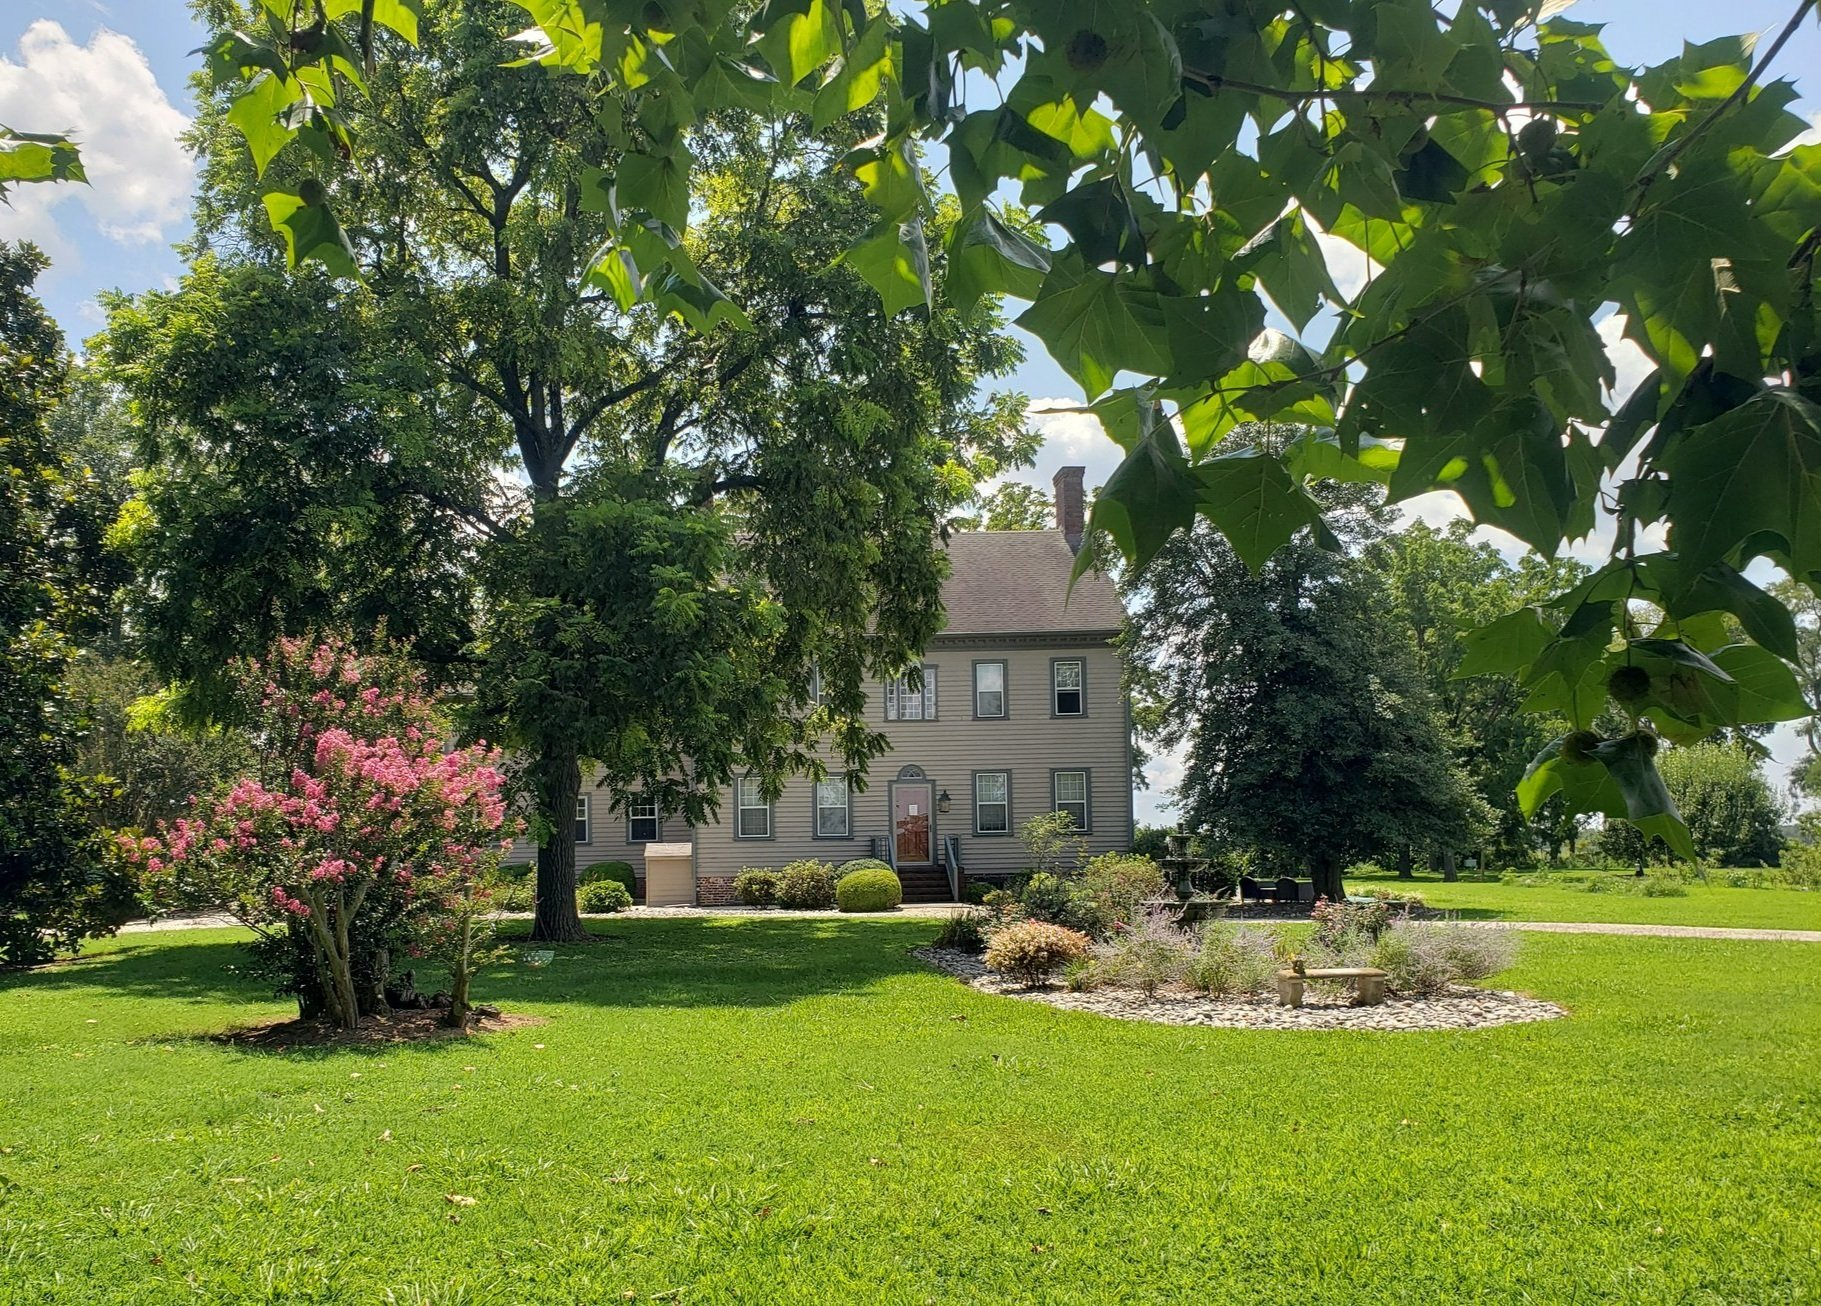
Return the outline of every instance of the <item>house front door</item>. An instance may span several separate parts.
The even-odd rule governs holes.
[[[919,866],[932,864],[932,786],[926,782],[898,781],[892,787],[892,812],[895,862],[901,866]]]

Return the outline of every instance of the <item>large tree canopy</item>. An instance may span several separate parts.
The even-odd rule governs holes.
[[[107,348],[160,460],[140,537],[151,648],[166,673],[204,678],[231,653],[331,620],[370,630],[395,597],[389,624],[472,693],[474,729],[523,757],[540,833],[539,937],[575,936],[573,817],[584,771],[603,771],[613,805],[633,797],[700,822],[738,774],[776,790],[789,772],[862,774],[885,742],[863,722],[863,682],[899,673],[940,624],[938,527],[982,479],[1029,452],[1020,399],[975,393],[1019,358],[981,294],[915,314],[890,313],[844,253],[875,219],[861,185],[838,169],[864,118],[831,124],[808,112],[760,117],[737,101],[661,123],[644,94],[514,64],[512,5],[471,0],[435,6],[412,26],[415,42],[360,75],[365,89],[301,119],[359,129],[362,165],[336,195],[342,234],[325,276],[282,280],[322,199],[310,154],[242,153],[239,135],[260,118],[226,93],[205,101],[196,132],[205,157],[195,266],[180,291],[117,305]],[[272,232],[279,182],[309,200]],[[226,31],[246,15],[219,3],[204,12]]]
[[[606,222],[591,277],[693,322],[740,316],[693,268],[686,227],[710,186],[695,143],[700,124],[732,105],[832,123],[851,113],[882,114],[875,135],[841,161],[873,200],[877,218],[845,255],[894,312],[998,289],[1031,302],[1020,319],[1079,382],[1127,458],[1096,503],[1094,524],[1140,562],[1201,516],[1255,563],[1320,515],[1310,479],[1380,477],[1398,499],[1439,487],[1545,554],[1590,531],[1602,510],[1618,518],[1610,560],[1588,581],[1500,628],[1496,662],[1577,728],[1523,789],[1654,825],[1686,852],[1687,836],[1651,763],[1658,731],[1679,737],[1806,712],[1785,661],[1796,654],[1787,614],[1741,572],[1764,556],[1806,584],[1821,576],[1821,236],[1821,146],[1788,147],[1804,126],[1771,66],[1814,0],[1803,0],[1762,52],[1751,38],[1720,37],[1645,70],[1615,63],[1593,27],[1530,0],[1483,0],[1442,12],[1423,0],[1238,0],[1215,8],[1182,0],[936,0],[879,11],[834,0],[776,0],[759,8],[718,0],[518,0],[523,58],[598,94],[605,151],[587,175]],[[253,24],[221,27],[207,60],[257,163],[314,150],[310,177],[274,171],[264,203],[294,257],[353,273],[360,196],[384,169],[341,162],[370,148],[355,106],[418,32],[418,3],[264,0]],[[934,198],[916,163],[921,142],[941,141],[961,217],[946,230],[947,268],[932,260]],[[1311,424],[1310,437],[1277,455],[1223,455],[1218,443],[1236,423],[1267,418]],[[1632,395],[1618,395],[1596,325],[1616,309],[1653,369]],[[1611,683],[1628,729],[1616,740],[1592,735]],[[1370,272],[1352,293],[1338,288],[1330,261],[1343,254]],[[1719,643],[1717,612],[1737,616],[1749,642]],[[1649,600],[1663,619],[1638,627],[1625,601]],[[1011,201],[1043,220],[1036,234],[1007,215]]]

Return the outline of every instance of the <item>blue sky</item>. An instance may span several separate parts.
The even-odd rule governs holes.
[[[83,143],[91,186],[21,188],[11,209],[0,208],[0,238],[36,240],[53,257],[53,267],[41,283],[41,294],[75,345],[101,326],[95,296],[108,289],[135,291],[171,284],[182,268],[172,246],[186,235],[193,163],[178,141],[193,107],[188,82],[202,37],[184,0],[0,0],[0,122],[19,130],[75,130]],[[1609,50],[1623,63],[1654,63],[1677,53],[1684,39],[1699,41],[1733,33],[1779,30],[1793,8],[1793,0],[1738,0],[1723,7],[1691,0],[1583,0],[1567,15],[1579,21],[1604,23]],[[1118,463],[1119,452],[1088,416],[1043,411],[1080,403],[1080,391],[1034,340],[1027,340],[1027,361],[1007,385],[1032,397],[1032,419],[1047,439],[1036,466],[1020,477],[1045,487],[1054,468],[1067,462],[1087,465],[1090,485],[1101,483]],[[1799,112],[1821,126],[1821,27],[1812,18],[1781,54],[1775,72],[1798,80]],[[1623,388],[1643,374],[1636,351],[1619,341],[1615,322],[1610,337]],[[1450,495],[1436,495],[1414,503],[1411,514],[1438,521],[1458,512]],[[1165,757],[1152,768],[1154,785],[1169,784],[1175,764]],[[1156,791],[1141,799],[1141,819],[1157,819]],[[1775,749],[1785,761],[1798,754],[1786,730]]]

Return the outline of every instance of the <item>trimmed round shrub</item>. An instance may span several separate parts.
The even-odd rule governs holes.
[[[618,883],[624,887],[629,897],[635,897],[637,892],[636,874],[632,865],[624,861],[598,862],[582,869],[578,874],[578,884],[585,885],[606,881]]]
[[[836,905],[836,879],[834,868],[827,863],[812,859],[805,859],[787,864],[779,874],[776,898],[781,907],[794,910],[828,910]]]
[[[733,891],[738,901],[743,905],[757,907],[770,906],[776,903],[780,877],[776,871],[770,868],[745,867],[734,878]]]
[[[902,885],[897,875],[887,867],[870,867],[852,871],[841,878],[836,886],[836,903],[842,912],[883,912],[896,908],[902,901]]]
[[[612,914],[633,906],[632,895],[619,880],[605,879],[581,885],[577,895],[579,911],[588,914]]]
[[[1015,922],[995,931],[988,940],[984,956],[985,966],[1019,981],[1028,987],[1036,987],[1045,983],[1057,968],[1088,957],[1092,941],[1080,932],[1044,921],[1027,919]]]
[[[856,871],[874,869],[892,870],[891,866],[886,862],[876,858],[868,857],[861,857],[848,860],[839,864],[836,871],[843,876]]]

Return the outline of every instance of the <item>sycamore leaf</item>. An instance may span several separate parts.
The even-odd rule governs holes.
[[[1084,265],[1078,256],[1054,261],[1036,299],[1016,321],[1044,341],[1054,358],[1081,384],[1091,399],[1105,392],[1121,369],[1159,376],[1168,369],[1168,355],[1158,341],[1163,333],[1163,315],[1157,294],[1125,283],[1119,277]]]
[[[883,221],[841,257],[881,295],[888,316],[918,305],[928,306],[931,300],[931,289],[928,251],[920,219],[902,223]]]
[[[1141,568],[1176,531],[1188,529],[1194,519],[1198,486],[1182,451],[1175,429],[1153,402],[1140,415],[1140,433],[1125,458],[1096,497],[1092,512],[1093,530],[1106,532],[1133,563]],[[1092,562],[1093,549],[1082,549],[1074,573],[1080,575]]]
[[[1548,744],[1532,761],[1516,787],[1520,809],[1527,819],[1532,819],[1551,796],[1561,793],[1570,812],[1623,816],[1626,810],[1625,797],[1605,767],[1588,758],[1573,761],[1563,753],[1567,735]]]
[[[1048,250],[1031,237],[1007,225],[995,215],[982,209],[968,218],[952,224],[946,236],[947,250],[945,287],[949,303],[965,315],[983,296],[1005,294],[1028,300],[1036,297],[1051,263]]]
[[[757,48],[785,86],[794,86],[837,54],[841,48],[841,32],[836,8],[826,0],[786,0],[768,6],[759,21],[764,23],[763,35],[757,41]]]
[[[680,145],[673,153],[664,155],[629,153],[622,156],[613,183],[614,206],[620,213],[639,208],[679,232],[687,225],[690,197],[690,169],[694,159],[687,148]]]
[[[1277,549],[1290,540],[1300,529],[1320,523],[1320,509],[1275,456],[1261,451],[1221,455],[1198,464],[1194,468],[1200,487],[1198,510],[1219,530],[1250,569],[1256,573]]]
[[[1516,675],[1530,667],[1554,638],[1554,632],[1536,605],[1524,607],[1468,632],[1462,637],[1463,655],[1451,679],[1461,679],[1486,675]]]
[[[1699,569],[1724,558],[1756,534],[1768,533],[1777,537],[1793,571],[1801,577],[1821,569],[1821,408],[1793,390],[1773,386],[1711,421],[1684,433],[1660,460],[1671,476],[1670,503],[1675,516],[1671,539],[1685,566]]]
[[[1624,816],[1646,836],[1661,838],[1680,856],[1693,861],[1696,855],[1690,835],[1654,762],[1658,744],[1647,735],[1635,733],[1614,740],[1604,740],[1587,751],[1602,765],[1622,794],[1625,805]]]
[[[235,95],[226,115],[227,121],[246,139],[258,177],[262,176],[268,164],[296,133],[296,128],[285,123],[288,111],[305,98],[306,92],[301,83],[289,78],[265,73]]]
[[[9,184],[18,182],[87,181],[75,142],[59,135],[22,133],[0,125],[0,200],[4,200]]]
[[[352,278],[358,277],[352,246],[325,202],[309,203],[300,195],[275,191],[264,194],[263,201],[272,227],[285,237],[289,265],[294,268],[311,259],[319,260],[331,273]]]
[[[887,41],[891,26],[883,21],[868,24],[854,45],[843,58],[839,67],[817,93],[812,104],[812,127],[821,132],[838,119],[873,102],[886,82],[893,74],[893,53]]]
[[[1732,644],[1714,651],[1712,662],[1736,685],[1736,719],[1742,723],[1765,723],[1795,720],[1810,715],[1813,709],[1805,700],[1791,667],[1772,652],[1752,644]]]

